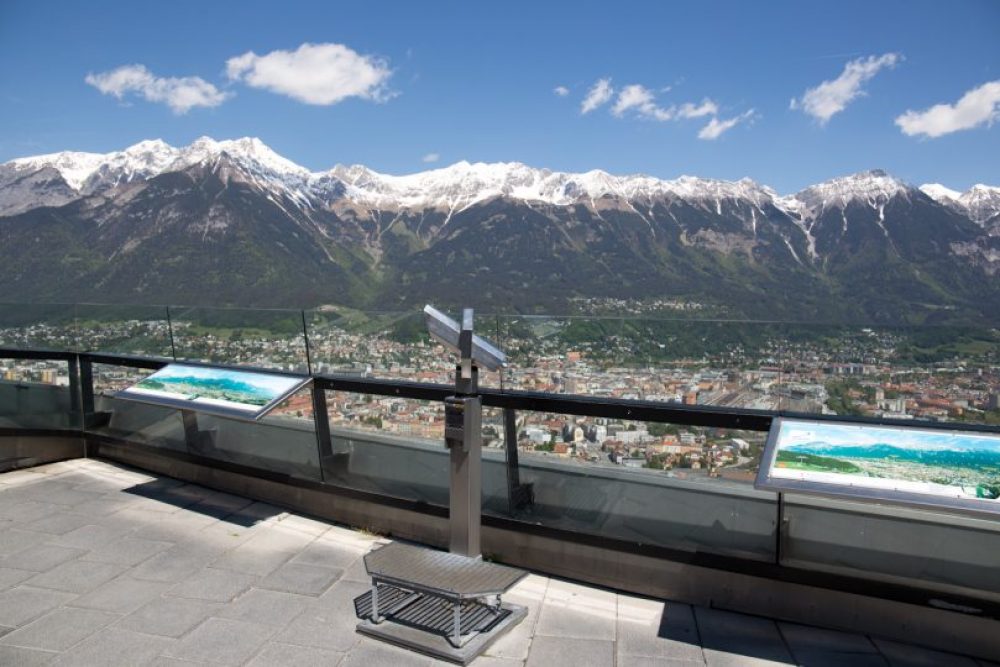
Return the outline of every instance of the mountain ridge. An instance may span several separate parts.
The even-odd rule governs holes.
[[[694,299],[732,316],[774,318],[911,322],[994,319],[1000,310],[1000,238],[992,222],[877,170],[837,178],[785,197],[747,178],[734,182],[684,177],[668,181],[640,175],[618,177],[599,171],[572,174],[532,168],[519,163],[465,163],[405,176],[387,176],[358,165],[313,173],[283,158],[256,139],[216,141],[205,137],[180,150],[154,140],[102,157],[56,154],[3,163],[0,172],[0,291],[36,300],[149,301],[272,306],[330,303],[381,308],[409,307],[422,301],[521,310],[558,310],[582,298]],[[987,212],[992,189],[978,189],[973,200]]]

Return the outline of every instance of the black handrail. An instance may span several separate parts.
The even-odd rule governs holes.
[[[484,406],[505,409],[695,426],[766,432],[775,418],[783,417],[864,425],[879,425],[954,431],[1000,433],[1000,427],[982,424],[837,415],[698,405],[689,405],[629,399],[613,399],[585,395],[557,394],[506,389],[480,388]],[[313,374],[315,387],[325,390],[440,402],[455,392],[453,386],[391,379],[365,378],[332,374]],[[0,359],[47,359],[86,362],[156,370],[174,361],[167,358],[156,358],[116,353],[10,348],[0,348]],[[282,375],[306,376],[306,374],[253,366],[182,360],[184,364],[217,367]]]

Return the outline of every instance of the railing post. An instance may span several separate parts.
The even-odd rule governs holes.
[[[324,462],[332,457],[332,446],[325,389],[317,385],[317,381],[314,379],[310,388],[312,396],[313,414],[317,444],[318,461],[321,481],[325,482]]]
[[[80,378],[79,358],[77,354],[73,354],[68,360],[69,372],[70,410],[71,414],[76,415],[78,420],[77,425],[82,431],[84,424],[83,413],[81,409]]]
[[[79,360],[80,388],[81,394],[82,410],[85,415],[91,414],[95,412],[95,398],[93,382],[93,365],[89,357],[80,355]]]
[[[312,367],[307,324],[304,310],[300,311],[304,341],[306,359],[307,369],[307,374],[312,375]]]
[[[174,336],[172,323],[172,319],[169,306],[165,306],[168,328],[168,332],[171,350],[171,357],[176,361],[177,357],[176,352]]]
[[[522,492],[520,484],[517,439],[516,410],[509,408],[503,408],[507,490],[508,512],[512,517],[520,506],[519,497]]]

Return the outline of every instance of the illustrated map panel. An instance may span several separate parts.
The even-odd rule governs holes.
[[[960,506],[1000,512],[1000,435],[982,433],[782,419],[775,425],[758,479],[758,487],[893,499],[919,498],[923,502]]]
[[[301,387],[309,379],[301,377],[178,364],[170,364],[117,394],[118,398],[161,404],[171,407],[256,419],[262,416],[286,397]]]

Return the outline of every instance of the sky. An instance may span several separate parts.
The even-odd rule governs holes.
[[[181,147],[204,135],[223,140],[253,135],[287,158],[316,172],[341,164],[362,164],[383,173],[411,173],[460,161],[515,162],[564,171],[600,169],[616,174],[643,173],[666,179],[686,175],[732,180],[748,177],[784,193],[850,173],[879,167],[912,184],[937,182],[961,191],[976,183],[1000,185],[1000,23],[1000,2],[989,0],[854,2],[500,2],[161,2],[45,2],[6,0],[0,7],[0,160],[65,150],[109,152],[155,137]]]

